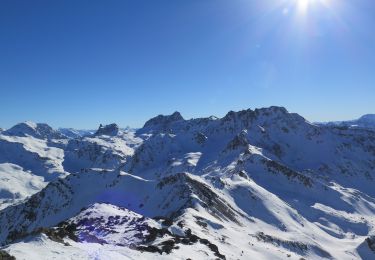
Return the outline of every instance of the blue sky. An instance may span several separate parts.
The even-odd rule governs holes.
[[[55,127],[96,128],[99,123],[116,122],[122,126],[142,126],[144,121],[157,114],[168,114],[178,110],[186,118],[214,115],[223,116],[227,111],[276,105],[285,106],[290,112],[297,112],[312,121],[351,119],[366,113],[375,113],[375,1],[369,0],[183,0],[169,1],[160,0],[114,1],[78,0],[37,1],[2,0],[0,4],[0,127],[9,127],[18,122],[29,120],[48,123]]]

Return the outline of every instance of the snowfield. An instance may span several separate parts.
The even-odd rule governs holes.
[[[368,125],[371,117],[365,117],[367,125],[362,127],[348,127],[314,124],[280,106],[253,110],[231,111],[223,118],[210,117],[186,120],[177,112],[169,116],[160,115],[150,120],[140,129],[121,129],[115,124],[100,127],[96,132],[67,129],[55,130],[44,124],[23,123],[0,133],[0,241],[2,253],[21,259],[270,259],[375,259],[375,131]]]
[[[30,196],[44,188],[47,184],[42,177],[35,175],[28,171],[24,171],[20,166],[9,163],[2,163],[0,166],[0,210],[16,202],[21,201],[26,198]]]

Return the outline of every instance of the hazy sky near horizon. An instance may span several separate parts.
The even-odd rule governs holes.
[[[87,0],[32,0],[2,0],[0,4],[0,127],[8,127],[25,120],[48,123],[55,127],[97,128],[98,124],[115,122],[122,126],[141,127],[146,120],[158,114],[168,114],[179,110],[185,118],[202,117],[211,115],[222,116],[228,111],[277,105],[284,106],[291,112],[297,112],[311,121],[319,121],[352,119],[366,113],[375,113],[375,0],[188,0],[184,1],[156,0],[111,0],[107,1]]]

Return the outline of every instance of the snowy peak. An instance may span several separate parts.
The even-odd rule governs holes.
[[[180,113],[176,111],[171,115],[166,115],[168,116],[163,115],[159,115],[149,120],[145,123],[144,128],[164,128],[168,127],[168,125],[174,122],[180,121],[184,120],[184,119]]]
[[[290,113],[283,107],[271,106],[271,107],[252,110],[251,109],[243,110],[237,112],[233,111],[228,112],[223,118],[210,117],[206,118],[200,118],[185,120],[180,113],[176,112],[168,116],[160,115],[151,119],[145,123],[144,127],[137,132],[140,133],[168,133],[187,132],[193,129],[198,132],[204,129],[212,131],[226,131],[239,133],[241,131],[257,125],[263,126],[264,125],[277,127],[281,128],[282,125],[296,126],[308,123],[306,119],[299,115],[294,113]]]
[[[257,109],[253,110],[249,109],[236,112],[230,111],[226,116],[219,120],[220,124],[218,127],[222,130],[233,133],[238,133],[243,130],[246,129],[250,130],[250,132],[257,132],[256,129],[260,129],[264,134],[267,129],[271,131],[278,131],[281,129],[285,131],[289,131],[291,129],[296,129],[300,128],[302,132],[312,127],[312,125],[304,118],[298,114],[289,112],[283,107],[270,106],[272,107]]]
[[[41,139],[54,139],[63,138],[64,136],[54,129],[48,125],[43,123],[36,123],[28,121],[26,122],[20,123],[5,131],[1,133],[3,134],[13,136],[25,137],[30,136]]]
[[[370,125],[375,126],[375,114],[368,114],[366,115],[365,115],[359,118],[357,121],[358,122],[365,125]]]
[[[286,108],[282,107],[272,106],[271,107],[252,110],[251,109],[243,110],[236,112],[232,111],[228,112],[226,116],[223,119],[224,121],[237,118],[243,120],[249,120],[259,116],[268,117],[268,116],[281,115],[287,116],[289,113]]]
[[[114,123],[111,124],[103,126],[104,125],[100,124],[99,128],[96,132],[95,135],[98,136],[102,135],[113,136],[117,136],[120,130],[118,125]]]

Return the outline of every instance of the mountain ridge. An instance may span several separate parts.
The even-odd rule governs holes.
[[[188,251],[194,258],[203,259],[202,251],[208,258],[247,259],[256,257],[264,259],[282,259],[286,257],[293,259],[360,259],[374,254],[366,242],[371,240],[375,230],[375,193],[373,189],[375,174],[375,132],[354,128],[341,128],[312,124],[302,117],[281,107],[271,107],[254,110],[231,111],[221,118],[202,118],[186,120],[177,112],[169,116],[158,116],[148,121],[143,128],[123,131],[113,125],[101,126],[97,135],[71,138],[65,137],[53,142],[41,139],[46,145],[58,146],[65,155],[61,165],[69,174],[52,180],[40,191],[0,211],[0,240],[5,251],[16,256],[26,255],[26,247],[46,252],[46,248],[53,245],[59,253],[53,257],[67,258],[71,250],[84,259],[91,257],[85,250],[95,250],[99,258],[114,257],[153,258],[157,257],[182,259]],[[31,140],[36,137],[29,136],[16,141]],[[129,223],[123,216],[135,219]],[[60,247],[65,243],[69,244],[68,249]],[[120,246],[112,241],[122,241]]]

